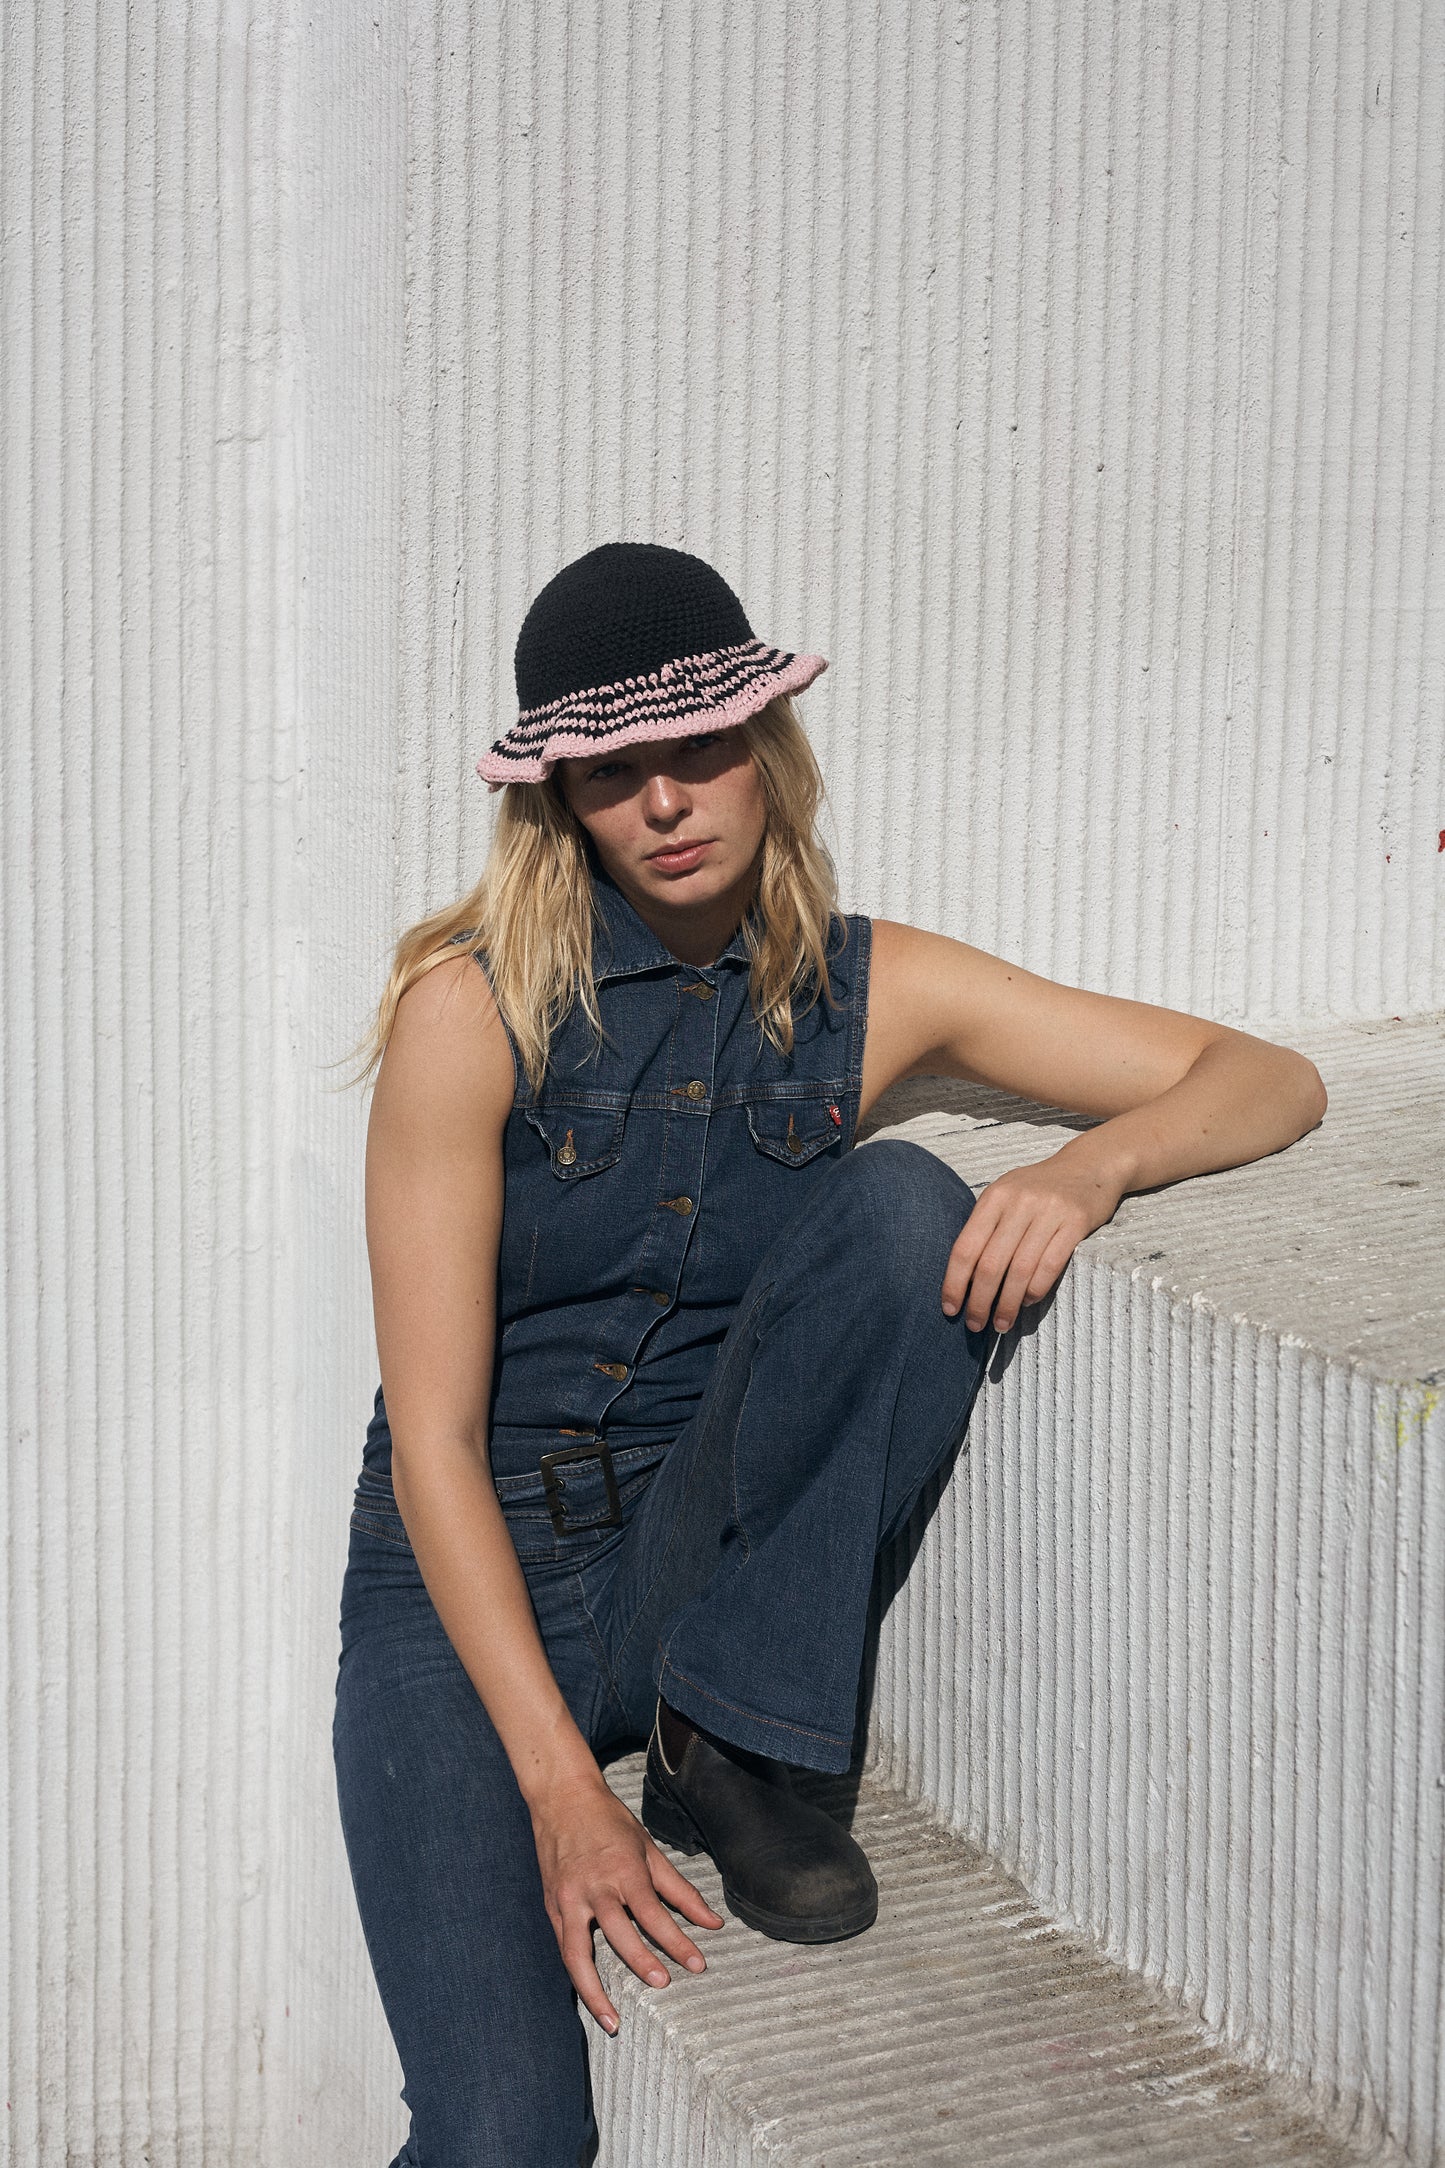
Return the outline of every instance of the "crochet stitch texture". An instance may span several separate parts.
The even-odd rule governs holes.
[[[654,543],[609,542],[598,546],[559,571],[539,592],[523,620],[515,655],[519,718],[475,764],[493,791],[512,781],[540,781],[559,758],[585,756],[604,748],[737,724],[780,694],[801,691],[827,667],[826,658],[777,649],[756,638],[738,596],[716,570],[694,555]]]

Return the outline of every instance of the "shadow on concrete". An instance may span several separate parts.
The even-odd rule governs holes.
[[[900,1080],[880,1096],[858,1128],[859,1144],[880,1130],[931,1113],[966,1119],[977,1127],[1024,1123],[1039,1127],[1064,1128],[1082,1132],[1096,1126],[1105,1118],[1070,1112],[959,1079],[942,1076],[920,1076]]]

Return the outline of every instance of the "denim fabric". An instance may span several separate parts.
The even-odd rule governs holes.
[[[576,1722],[601,1756],[643,1741],[658,1692],[717,1736],[796,1764],[837,1772],[851,1759],[875,1556],[964,1431],[993,1338],[943,1314],[939,1296],[948,1253],[974,1202],[970,1188],[933,1153],[897,1138],[851,1150],[862,1056],[850,1001],[844,1061],[819,1056],[794,1098],[732,1098],[733,1123],[678,1121],[658,1102],[633,1135],[695,1153],[685,1179],[730,1211],[775,1195],[793,1204],[728,1235],[731,1255],[754,1251],[687,1417],[668,1437],[636,1438],[608,1421],[622,1524],[582,1528],[606,1510],[604,1475],[595,1455],[567,1466],[559,1534],[536,1465],[504,1464],[495,1479],[551,1664]],[[529,1818],[504,1752],[428,1598],[384,1468],[369,1459],[358,1477],[343,1595],[333,1744],[343,1829],[369,1954],[403,2069],[411,2132],[392,2168],[559,2168],[590,2159],[594,2136],[583,2031],[543,1902]],[[836,1104],[848,1125],[798,1168],[761,1150],[757,1190],[736,1165],[759,1132],[788,1150],[777,1112]],[[532,1371],[572,1398],[586,1398],[585,1370],[560,1336],[544,1339]],[[694,1013],[654,965],[650,1005],[671,1010],[668,1038]],[[561,1187],[542,1231],[554,1231],[576,1200]],[[694,1045],[675,1072],[707,1076]],[[670,1196],[681,1179],[669,1161],[656,1193]],[[668,1256],[680,1287],[687,1242]],[[579,1441],[543,1432],[537,1451]],[[700,1020],[727,1012],[694,996]],[[748,1087],[740,1059],[725,1088]],[[661,1248],[646,1283],[663,1281]],[[596,1217],[594,1254],[608,1239]]]
[[[748,1000],[750,960],[742,927],[712,965],[696,969],[679,963],[595,861],[593,876],[602,929],[593,948],[598,1001],[608,1041],[600,1050],[580,1004],[573,1007],[554,1039],[540,1095],[532,1093],[514,1051],[515,1097],[504,1135],[506,1207],[498,1261],[498,1332],[489,1415],[491,1463],[499,1475],[534,1471],[542,1454],[598,1431],[633,1442],[674,1436],[694,1412],[729,1323],[767,1237],[853,1145],[861,1083],[872,925],[865,916],[834,917],[829,937],[829,980],[834,1002],[795,1003],[795,1046],[786,1058],[759,1032]],[[388,1471],[392,1441],[380,1386],[363,1456],[368,1467]]]

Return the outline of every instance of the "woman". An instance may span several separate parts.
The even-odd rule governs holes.
[[[791,1788],[790,1766],[841,1771],[852,1754],[874,1558],[963,1433],[993,1337],[1049,1292],[1081,1237],[1108,1220],[1123,1194],[1280,1150],[1321,1118],[1326,1094],[1301,1055],[1182,1013],[1061,987],[949,938],[836,910],[832,864],[813,833],[822,780],[791,701],[827,664],[758,642],[734,593],[698,558],[654,545],[612,543],[560,571],[531,605],[516,650],[520,718],[477,765],[505,798],[487,871],[473,894],[404,937],[375,1028],[366,1210],[381,1377],[351,1524],[334,1739],[343,1826],[369,1951],[404,2071],[412,2131],[393,2168],[576,2163],[590,2157],[593,2130],[578,1998],[608,2032],[619,2022],[593,1963],[593,1927],[646,1983],[706,1963],[691,1932],[724,1924],[654,1842],[716,1859],[730,1910],[764,1934],[807,1943],[863,1932],[878,1905],[870,1865],[851,1835]],[[852,1151],[860,1119],[894,1080],[919,1073],[961,1076],[1107,1120],[974,1193],[933,1153],[897,1138]],[[598,1759],[648,1739],[641,1822],[605,1785]]]

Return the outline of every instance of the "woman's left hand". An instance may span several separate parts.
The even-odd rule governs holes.
[[[987,1183],[950,1252],[941,1291],[944,1314],[955,1315],[967,1296],[964,1321],[970,1330],[1010,1330],[1024,1304],[1041,1300],[1055,1284],[1080,1240],[1111,1217],[1124,1190],[1109,1176],[1085,1160],[1066,1158],[1069,1147],[1035,1164],[1014,1168]]]

